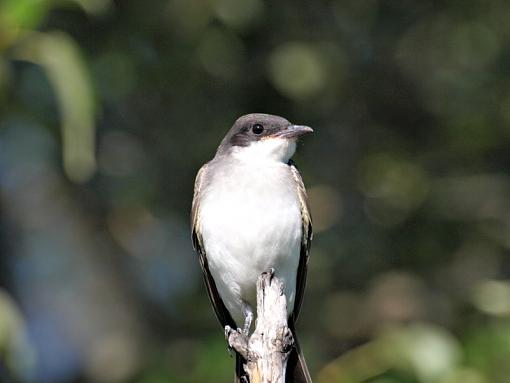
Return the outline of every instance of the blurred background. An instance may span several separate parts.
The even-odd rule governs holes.
[[[316,383],[510,383],[510,22],[510,3],[504,0],[426,1],[346,0],[342,1],[184,0],[111,1],[105,0],[0,0],[0,381],[27,383],[179,383],[232,381],[234,363],[207,298],[197,258],[191,248],[188,218],[195,173],[211,157],[224,134],[238,116],[251,112],[273,113],[315,128],[315,134],[304,139],[295,158],[308,188],[315,228],[307,290],[298,326],[305,354]]]

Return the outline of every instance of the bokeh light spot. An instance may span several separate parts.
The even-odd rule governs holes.
[[[277,48],[271,55],[268,62],[269,76],[271,81],[278,91],[290,98],[297,99],[307,98],[319,94],[325,87],[327,83],[327,73],[325,61],[321,52],[316,48],[308,44],[299,42],[285,44]]]
[[[488,280],[481,282],[475,286],[473,293],[473,302],[478,309],[488,314],[499,316],[510,316],[510,281],[492,280]]]
[[[389,330],[383,338],[383,344],[386,349],[387,354],[393,365],[406,370],[411,370],[419,377],[420,381],[427,382],[431,382],[435,381],[453,368],[458,364],[460,357],[460,352],[459,345],[455,338],[447,331],[442,328],[433,325],[417,323],[405,328],[397,328]]]
[[[244,29],[252,25],[262,15],[264,8],[264,3],[260,0],[214,0],[214,6],[217,16],[222,22],[231,27]]]

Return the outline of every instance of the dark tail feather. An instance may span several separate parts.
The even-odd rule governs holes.
[[[312,383],[312,380],[306,364],[306,362],[300,348],[299,342],[297,337],[293,320],[289,320],[289,328],[291,329],[294,339],[294,346],[289,356],[287,364],[286,379],[286,383]]]
[[[306,362],[300,348],[292,320],[289,326],[293,335],[295,344],[292,350],[291,350],[287,364],[286,379],[285,378],[286,383],[313,383],[307,367]],[[234,383],[243,383],[242,376],[246,377],[246,381],[249,381],[243,367],[246,362],[242,356],[236,352],[236,373]]]
[[[244,365],[246,361],[240,354],[236,352],[236,359],[235,374],[235,378],[234,383],[243,383],[242,377],[245,376],[247,382],[247,376],[244,370]]]

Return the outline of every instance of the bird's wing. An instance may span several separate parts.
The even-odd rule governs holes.
[[[296,292],[292,317],[295,323],[299,314],[305,288],[308,262],[312,237],[313,237],[312,222],[310,211],[308,206],[306,190],[300,174],[292,160],[290,160],[289,163],[292,175],[295,181],[300,204],[301,205],[302,227],[302,237],[299,263],[296,281]]]
[[[228,325],[235,329],[237,326],[223,302],[219,294],[214,280],[211,274],[208,266],[207,259],[200,229],[200,197],[208,164],[206,164],[198,172],[195,182],[191,214],[192,236],[193,247],[198,254],[208,295],[212,304],[217,317],[223,327]]]

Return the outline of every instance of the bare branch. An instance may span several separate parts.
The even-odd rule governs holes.
[[[284,383],[288,357],[294,343],[293,337],[287,323],[287,304],[282,283],[274,275],[274,269],[261,274],[257,282],[257,317],[255,330],[249,338],[239,330],[232,329],[226,325],[225,334],[230,346],[242,355],[248,361],[244,367],[251,383]]]

